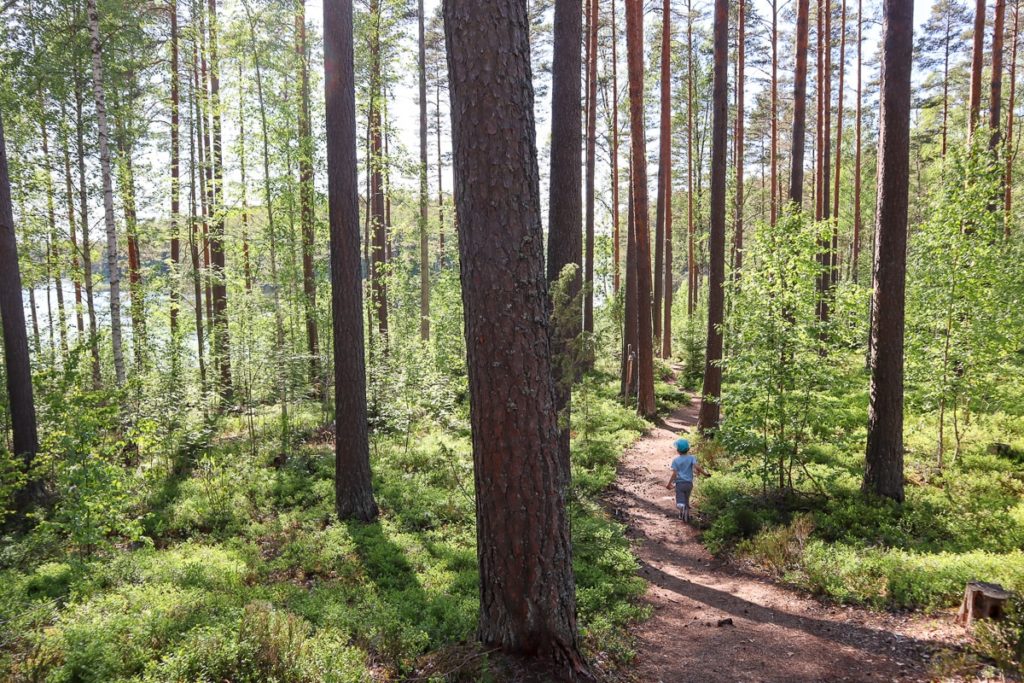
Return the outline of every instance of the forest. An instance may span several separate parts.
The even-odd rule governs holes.
[[[1003,681],[1024,679],[1024,211],[1021,207],[1024,78],[1019,0],[600,0],[0,0],[0,379],[0,680],[16,683],[487,681]]]

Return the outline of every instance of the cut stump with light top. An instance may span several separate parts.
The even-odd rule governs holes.
[[[963,600],[956,621],[967,629],[970,629],[974,620],[985,618],[996,620],[1000,619],[1004,615],[1007,602],[1012,595],[1001,586],[1002,585],[978,581],[967,582]]]

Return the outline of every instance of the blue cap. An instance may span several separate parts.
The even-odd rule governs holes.
[[[679,453],[687,453],[690,447],[688,440],[680,438],[674,443]]]

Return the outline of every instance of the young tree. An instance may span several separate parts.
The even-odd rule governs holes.
[[[359,208],[356,142],[353,25],[351,0],[325,0],[323,7],[327,157],[332,297],[335,398],[335,506],[339,518],[369,521],[376,517],[377,509],[372,490],[368,443],[362,293],[359,246]]]
[[[962,34],[971,21],[965,7],[956,0],[937,0],[933,6],[929,19],[921,26],[921,36],[918,43],[919,54],[915,62],[923,69],[932,69],[941,64],[941,72],[938,76],[942,94],[941,143],[941,156],[945,158],[948,146],[950,73],[951,61],[965,52],[966,45],[962,39]],[[858,17],[859,26],[863,21]]]
[[[645,417],[655,414],[655,405],[653,371],[653,347],[651,265],[646,158],[646,135],[644,117],[643,14],[642,0],[626,0],[627,46],[630,107],[630,136],[632,160],[632,193],[636,252],[638,317],[638,346],[637,350],[639,390],[638,395],[638,412]]]
[[[910,122],[913,20],[913,0],[884,0],[881,58],[880,113],[878,150],[876,229],[873,275],[873,314],[871,323],[870,352],[871,381],[869,399],[868,434],[863,491],[902,502],[904,495],[903,466],[903,408],[905,279],[908,214]]]
[[[549,289],[560,279],[565,268],[574,265],[576,270],[565,294],[570,303],[578,297],[581,285],[582,244],[581,239],[582,209],[580,152],[582,140],[580,119],[582,13],[580,0],[555,0],[552,76],[551,126],[552,130],[549,194],[549,223],[547,253],[547,274]],[[553,354],[560,360],[552,365],[555,384],[555,406],[561,420],[559,438],[561,456],[568,462],[570,439],[568,420],[573,372],[563,376],[567,369],[565,359],[582,328],[580,319],[574,314],[565,319],[554,319],[551,339]]]
[[[120,272],[118,258],[117,233],[114,215],[109,140],[103,74],[102,52],[99,28],[99,18],[96,0],[87,0],[87,12],[91,43],[93,88],[95,100],[105,223],[107,238],[107,254],[111,335],[116,381],[119,386],[125,382],[125,373],[122,350],[120,307]]]
[[[809,0],[797,0],[796,51],[794,82],[793,123],[789,201],[794,204],[797,210],[802,209],[804,174],[805,133],[806,119],[806,92],[809,15]]]
[[[713,37],[714,55],[714,67],[712,105],[711,196],[711,213],[709,245],[708,308],[708,325],[702,400],[697,425],[698,430],[705,433],[715,430],[719,425],[722,370],[720,363],[723,349],[725,240],[727,124],[728,93],[727,81],[728,57],[728,0],[715,0]]]
[[[22,286],[15,233],[7,156],[2,117],[0,120],[0,320],[2,324],[5,370],[13,436],[13,453],[22,459],[25,472],[29,472],[38,449],[38,439],[28,343],[22,296]],[[16,495],[15,508],[24,513],[33,502],[32,487],[26,487]]]
[[[477,511],[477,548],[480,570],[480,612],[477,636],[484,645],[543,661],[557,680],[574,680],[587,675],[576,628],[574,582],[566,500],[570,474],[567,461],[558,454],[558,430],[547,323],[547,296],[544,275],[527,0],[462,0],[443,3],[451,90],[455,188],[468,365]]]

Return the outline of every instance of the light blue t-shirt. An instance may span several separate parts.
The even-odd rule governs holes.
[[[697,464],[695,456],[687,454],[681,454],[672,461],[670,466],[676,473],[676,480],[692,482],[694,469]]]

